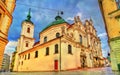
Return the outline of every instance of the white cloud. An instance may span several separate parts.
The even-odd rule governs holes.
[[[73,17],[69,17],[65,20],[70,21],[74,21],[74,18]]]
[[[82,17],[82,13],[80,12],[79,12],[74,16],[79,16],[81,20]],[[69,17],[65,20],[70,21],[74,21],[74,17]]]
[[[17,45],[17,41],[9,41],[7,45],[6,44],[5,53],[6,53],[11,56],[13,52],[14,52]]]
[[[107,35],[108,34],[104,32],[104,33],[99,34],[98,37],[106,37]]]

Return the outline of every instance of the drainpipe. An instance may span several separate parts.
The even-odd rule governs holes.
[[[61,70],[61,36],[60,39],[60,58],[59,56],[60,64],[60,72]]]

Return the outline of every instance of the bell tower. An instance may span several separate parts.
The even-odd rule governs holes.
[[[34,35],[34,25],[32,21],[31,22],[31,17],[30,12],[31,14],[31,10],[30,8],[27,16],[27,19],[22,22],[22,26],[21,35],[18,41],[19,47],[18,45],[19,49],[18,47],[18,52],[22,52],[33,47],[34,41],[34,37],[33,39]]]
[[[33,39],[34,35],[34,25],[32,21],[31,22],[31,17],[30,12],[31,14],[31,10],[30,8],[27,16],[27,20],[26,18],[22,23],[22,26],[20,38],[18,40],[18,44],[16,50],[15,59],[14,68],[13,66],[13,71],[18,71],[19,59],[20,59],[19,54],[20,53],[27,50],[31,48],[33,48],[34,42],[34,37]]]

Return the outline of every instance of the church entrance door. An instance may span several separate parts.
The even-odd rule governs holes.
[[[58,60],[55,60],[54,63],[54,70],[57,71],[58,71]]]

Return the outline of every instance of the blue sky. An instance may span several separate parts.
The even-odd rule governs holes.
[[[107,41],[107,37],[106,32],[104,27],[104,23],[102,19],[101,13],[99,8],[97,0],[33,0],[17,0],[16,2],[16,6],[13,15],[13,21],[11,26],[9,30],[8,38],[9,42],[6,48],[5,52],[9,54],[10,54],[14,51],[17,44],[17,40],[20,36],[21,28],[21,24],[26,18],[28,11],[29,8],[31,8],[31,14],[32,18],[31,19],[35,26],[34,38],[35,38],[37,42],[39,39],[39,32],[44,28],[50,23],[53,21],[54,21],[55,16],[57,15],[58,11],[62,11],[65,13],[62,16],[67,22],[72,23],[73,23],[73,20],[74,16],[80,16],[80,17],[83,23],[84,21],[84,20],[92,18],[94,23],[94,27],[96,28],[98,36],[100,37],[102,44],[103,54],[106,58],[106,55],[109,50],[108,44]]]

